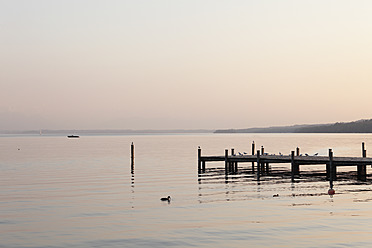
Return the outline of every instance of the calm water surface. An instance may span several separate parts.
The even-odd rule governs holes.
[[[335,156],[361,156],[361,142],[366,142],[367,150],[372,144],[372,134],[211,134],[189,135],[86,136],[77,139],[68,139],[62,136],[0,136],[0,247],[219,247],[367,247],[372,245],[372,194],[371,177],[366,183],[357,182],[352,178],[335,182],[336,195],[332,198],[326,194],[329,186],[322,175],[315,178],[304,177],[293,183],[286,177],[267,176],[257,183],[249,169],[251,164],[240,164],[238,174],[225,176],[223,163],[209,163],[205,173],[197,175],[197,147],[201,145],[204,155],[224,155],[224,149],[231,148],[241,152],[250,152],[252,140],[258,147],[265,145],[265,152],[290,154],[298,145],[303,153],[327,155],[328,149],[332,147]],[[130,163],[130,145],[132,141],[136,146],[135,170],[131,174]],[[324,166],[301,168],[306,171],[323,170]],[[172,202],[160,202],[160,197],[172,196]],[[273,170],[281,169],[289,165],[273,165]],[[347,167],[343,170],[355,171],[355,167]]]

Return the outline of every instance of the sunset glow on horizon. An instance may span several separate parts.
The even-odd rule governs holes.
[[[368,95],[372,89],[372,2],[368,1],[192,1],[94,1],[0,0],[1,56],[0,130],[28,129],[210,129],[324,123],[372,118],[372,98]]]

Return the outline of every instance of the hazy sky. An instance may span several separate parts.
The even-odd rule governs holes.
[[[0,0],[0,129],[93,129],[98,128],[133,129],[154,128],[158,129],[179,128],[238,128],[295,124],[349,121],[372,117],[372,1],[320,0],[299,1],[199,0],[146,0],[121,1],[75,0]]]

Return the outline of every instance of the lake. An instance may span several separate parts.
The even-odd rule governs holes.
[[[265,146],[265,152],[288,154],[297,147],[301,147],[301,153],[328,155],[328,149],[332,148],[335,156],[361,156],[361,143],[365,142],[367,150],[372,144],[372,134],[164,134],[154,135],[83,136],[78,139],[69,139],[65,136],[0,135],[0,247],[228,247],[366,247],[372,245],[372,189],[370,176],[366,182],[359,182],[353,177],[333,182],[336,193],[332,198],[327,193],[329,184],[322,175],[300,179],[293,183],[286,177],[263,176],[259,182],[250,171],[250,164],[239,164],[238,174],[224,175],[224,163],[207,163],[207,171],[198,175],[197,162],[197,147],[201,146],[203,155],[223,155],[225,149],[234,148],[236,152],[250,152],[252,140],[256,142],[256,147]],[[130,163],[130,143],[135,143],[135,167],[132,174]],[[309,172],[324,170],[324,166],[309,166],[303,169]],[[282,169],[291,165],[272,165],[272,170]],[[342,167],[346,171],[356,172],[356,167]],[[164,202],[159,199],[171,195],[171,202]],[[369,165],[366,172],[372,171]]]

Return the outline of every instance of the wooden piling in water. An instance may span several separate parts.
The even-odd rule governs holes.
[[[228,153],[228,149],[225,149],[225,172],[227,173],[229,169]]]
[[[366,181],[367,170],[367,166],[365,165],[357,165],[357,176],[359,180]],[[364,158],[366,157],[366,153],[365,144],[366,143],[362,142],[362,157]]]
[[[134,144],[132,141],[131,146],[131,170],[133,174],[134,168]]]
[[[238,162],[230,162],[229,167],[231,171],[235,171],[236,163]],[[234,156],[235,154],[234,148],[231,148],[231,156]]]
[[[329,174],[330,188],[333,189],[333,180],[335,179],[336,173],[336,166],[334,166],[333,161],[333,153],[332,149],[329,149],[329,169],[330,173]]]
[[[252,155],[255,155],[255,143],[253,140],[252,145],[252,151],[251,149]],[[252,173],[255,173],[254,162],[252,162]]]
[[[266,163],[266,174],[270,174],[270,168],[269,163]]]
[[[260,163],[259,167],[260,165],[261,167],[261,173],[263,174],[265,171],[265,164],[264,163]],[[264,148],[265,147],[261,146],[261,155],[264,155]]]
[[[296,167],[294,156],[295,158],[295,151],[291,151],[291,178],[292,182],[294,182],[295,170],[295,165]]]
[[[293,166],[293,174],[295,175],[299,175],[300,173],[299,169],[299,165],[298,163],[294,163]],[[296,149],[296,151],[296,155],[295,154],[294,155],[295,151],[292,151],[291,150],[291,155],[292,157],[292,152],[293,152],[293,157],[294,156],[299,156],[300,154],[299,155],[300,150],[298,146]]]
[[[260,175],[261,171],[260,166],[261,168],[260,163],[260,150],[257,150],[257,180],[260,180]]]
[[[200,172],[202,169],[201,152],[201,148],[199,146],[198,149],[198,171]]]

